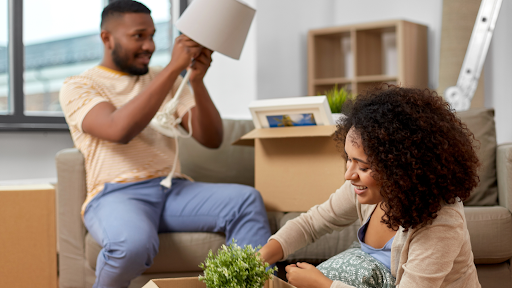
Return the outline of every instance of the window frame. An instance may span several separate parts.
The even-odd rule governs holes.
[[[23,1],[17,0],[8,0],[8,80],[9,86],[8,107],[11,107],[11,112],[5,115],[0,115],[0,131],[70,131],[65,120],[64,116],[30,116],[25,114],[24,75],[24,55],[23,32]]]

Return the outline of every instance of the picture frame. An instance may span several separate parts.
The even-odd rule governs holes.
[[[334,123],[326,95],[320,96],[310,96],[257,100],[250,103],[249,107],[255,127],[256,129],[267,128],[285,127],[296,126],[311,126],[334,125]]]

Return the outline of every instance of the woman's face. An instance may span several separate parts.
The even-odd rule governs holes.
[[[345,174],[345,179],[350,180],[355,189],[355,193],[357,194],[358,201],[362,204],[376,204],[382,201],[382,197],[380,193],[381,185],[377,183],[373,177],[371,176],[372,170],[368,161],[367,160],[367,156],[363,148],[360,135],[353,128],[349,130],[346,138],[345,147],[345,151],[347,155],[347,170]]]

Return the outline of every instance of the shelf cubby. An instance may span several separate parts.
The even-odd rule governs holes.
[[[315,53],[315,64],[314,73],[316,79],[342,78],[351,77],[350,73],[351,65],[350,32],[341,32],[316,36],[313,42]]]
[[[324,94],[326,90],[332,89],[336,85],[345,87],[355,94],[383,82],[387,83],[398,84],[405,87],[415,87],[424,88],[428,87],[428,77],[427,26],[402,20],[391,20],[382,22],[368,23],[311,30],[308,34],[308,91],[310,95]]]

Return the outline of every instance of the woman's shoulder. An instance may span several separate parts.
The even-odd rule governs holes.
[[[456,223],[461,223],[465,222],[464,211],[464,207],[462,201],[456,198],[455,203],[451,204],[444,204],[441,208],[437,213],[437,217],[433,220],[432,224],[439,223],[451,222]]]
[[[413,230],[413,234],[417,234],[420,232],[435,233],[439,233],[443,234],[449,231],[458,235],[462,235],[466,227],[463,204],[459,201],[454,202],[456,203],[450,204],[444,204],[441,208],[437,213],[437,217],[431,221],[432,222],[421,227]]]

